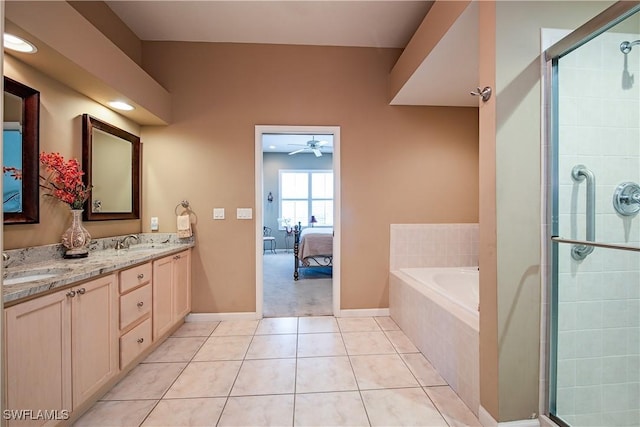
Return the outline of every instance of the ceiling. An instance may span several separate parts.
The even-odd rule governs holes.
[[[192,1],[158,0],[136,1],[107,1],[105,2],[141,40],[256,43],[394,48],[404,48],[432,6],[432,1],[375,0],[371,1],[358,0],[336,1],[323,0],[247,1],[240,0]],[[477,3],[473,1],[389,104],[396,105],[478,106],[477,98],[470,96],[469,92],[477,87],[478,49],[477,41],[478,27]]]
[[[325,0],[281,1],[237,1],[106,1],[106,3],[141,40],[256,43],[281,44],[404,48],[432,5],[432,1],[329,1]]]

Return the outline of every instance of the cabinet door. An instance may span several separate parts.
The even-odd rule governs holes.
[[[5,344],[7,396],[6,408],[12,410],[61,410],[71,411],[71,338],[70,313],[71,299],[64,290],[16,305],[5,310]],[[46,420],[32,421],[33,423],[8,421],[8,425],[44,425]]]
[[[75,408],[83,402],[100,387],[118,373],[119,342],[117,332],[118,321],[117,300],[117,283],[115,275],[110,275],[71,288],[77,293],[72,299],[72,367],[73,389],[73,404]]]
[[[188,314],[191,309],[191,297],[190,274],[191,270],[190,261],[190,251],[188,250],[178,254],[174,257],[173,282],[173,311],[174,315],[173,320],[174,324]]]
[[[153,324],[153,333],[154,341],[165,333],[173,326],[172,309],[172,283],[173,255],[160,259],[153,262],[153,308],[152,312]]]

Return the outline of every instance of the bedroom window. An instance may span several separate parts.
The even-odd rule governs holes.
[[[316,227],[327,226],[333,226],[333,171],[329,170],[280,170],[280,216],[283,220],[290,219],[290,227],[300,222],[303,227],[309,226],[309,220],[312,215],[317,219]]]

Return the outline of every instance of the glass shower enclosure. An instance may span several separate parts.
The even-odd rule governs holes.
[[[548,408],[550,417],[560,425],[583,426],[640,426],[640,17],[636,4],[617,4],[546,51],[549,104],[548,120],[547,197],[548,218],[549,308]]]

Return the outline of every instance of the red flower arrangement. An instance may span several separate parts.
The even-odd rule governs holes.
[[[40,163],[45,166],[45,170],[48,174],[48,177],[39,176],[43,182],[41,187],[50,191],[49,195],[54,197],[69,205],[71,209],[82,209],[85,202],[88,198],[91,190],[83,182],[82,177],[84,173],[81,169],[79,163],[76,159],[71,159],[67,161],[58,153],[46,153],[42,152],[40,156]]]

